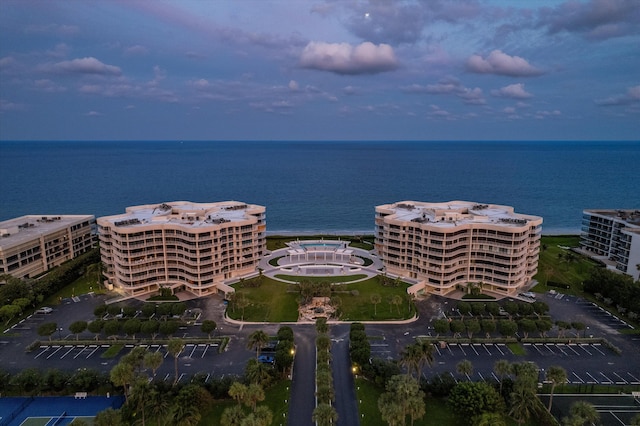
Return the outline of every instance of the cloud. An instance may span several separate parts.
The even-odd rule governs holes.
[[[50,70],[60,72],[71,73],[88,74],[111,75],[119,76],[123,73],[120,68],[116,66],[105,64],[93,57],[86,57],[79,59],[75,59],[68,61],[59,62],[50,66],[44,66],[45,70]]]
[[[23,104],[19,103],[15,103],[5,99],[0,99],[0,112],[11,111],[22,111],[26,110],[26,106]]]
[[[525,99],[533,97],[533,95],[525,90],[523,83],[516,83],[501,88],[497,90],[492,90],[491,93],[494,96],[499,97],[503,97],[517,99]]]
[[[582,34],[586,39],[595,40],[601,40],[633,34],[640,33],[640,3],[636,0],[591,0],[586,2],[567,1],[554,8],[542,8],[539,13],[538,26],[547,26],[549,34],[565,32]]]
[[[596,104],[600,106],[612,106],[627,105],[635,103],[640,103],[640,85],[637,86],[629,87],[625,93],[617,95],[604,99],[596,100]]]
[[[49,35],[68,36],[77,34],[80,31],[78,26],[70,25],[49,24],[45,25],[29,25],[24,29],[25,33],[30,34],[42,34]]]
[[[535,115],[533,116],[537,119],[542,119],[552,117],[557,117],[563,114],[558,110],[549,111],[545,110],[544,110],[542,111],[537,111]]]
[[[299,89],[299,84],[294,80],[290,80],[288,84],[289,89],[292,91],[298,91]]]
[[[467,69],[475,73],[488,74],[493,74],[517,77],[525,77],[541,75],[544,72],[534,67],[526,60],[518,56],[511,56],[499,50],[493,50],[485,59],[479,55],[472,55],[467,61]]]
[[[41,91],[49,93],[55,93],[67,91],[66,87],[60,85],[55,83],[51,80],[47,79],[40,79],[34,81],[34,88]]]
[[[97,117],[102,116],[105,114],[95,111],[92,110],[84,114],[85,116],[92,117]]]
[[[11,56],[8,56],[0,58],[0,70],[7,70],[14,67],[18,65],[18,61],[14,58]]]
[[[448,77],[441,80],[436,84],[429,84],[425,86],[414,84],[407,86],[401,87],[402,92],[413,94],[454,95],[464,100],[464,103],[476,105],[484,105],[486,102],[482,89],[478,88],[470,88],[466,87],[457,79],[453,77]]]
[[[208,80],[204,79],[197,79],[199,80],[190,81],[188,84],[197,89],[208,89],[211,85]]]
[[[51,57],[56,58],[63,58],[67,56],[71,50],[69,46],[64,43],[59,43],[52,49],[47,51],[46,54]]]
[[[125,56],[143,56],[149,53],[148,49],[145,46],[139,45],[134,45],[124,49],[124,52],[123,52]]]
[[[339,74],[372,74],[394,70],[399,66],[392,47],[386,44],[375,45],[369,42],[365,42],[356,46],[345,43],[310,42],[304,49],[300,57],[300,65],[305,68],[333,72]]]

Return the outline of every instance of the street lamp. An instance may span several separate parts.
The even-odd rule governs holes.
[[[59,340],[61,340],[61,333],[63,329],[64,328],[58,328]]]

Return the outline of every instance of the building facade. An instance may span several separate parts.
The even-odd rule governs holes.
[[[66,215],[46,216],[28,215],[0,222],[0,275],[8,274],[18,278],[29,278],[37,276],[62,263],[90,250],[96,241],[94,232],[95,218],[91,215]]]
[[[636,280],[640,279],[640,210],[595,210],[591,209],[583,211],[580,246],[583,253],[605,264],[608,268],[622,272],[631,276]]]
[[[516,294],[530,283],[537,271],[542,223],[542,217],[514,213],[513,207],[461,201],[454,201],[443,203],[431,203],[412,201],[405,201],[397,203],[377,206],[375,219],[376,233],[376,249],[388,273],[412,279],[418,283],[408,290],[413,293],[425,292],[443,295],[459,289],[465,289],[471,284],[481,286],[483,290],[509,295]]]
[[[97,218],[102,261],[105,267],[106,285],[115,287],[130,297],[155,292],[162,287],[188,291],[197,296],[203,296],[221,291],[225,293],[233,290],[224,284],[225,280],[255,272],[259,261],[266,249],[266,224],[265,207],[233,201],[212,203],[179,202],[128,207],[125,214]]]

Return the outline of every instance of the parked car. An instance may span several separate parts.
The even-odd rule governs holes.
[[[36,314],[48,314],[52,312],[53,310],[52,308],[48,307],[42,307],[35,311]]]

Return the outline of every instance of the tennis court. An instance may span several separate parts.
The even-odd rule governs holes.
[[[629,394],[599,394],[595,395],[585,394],[554,394],[553,399],[552,414],[560,421],[565,417],[569,417],[571,404],[577,401],[585,401],[593,405],[600,415],[600,421],[603,426],[618,426],[629,425],[632,418],[640,413],[640,399]],[[544,404],[548,404],[548,395],[540,396]]]
[[[124,402],[124,398],[120,397],[87,396],[81,398],[70,396],[72,397],[20,397],[0,398],[0,426],[67,426],[77,417],[81,418],[90,424],[97,413],[108,408],[119,409]]]

